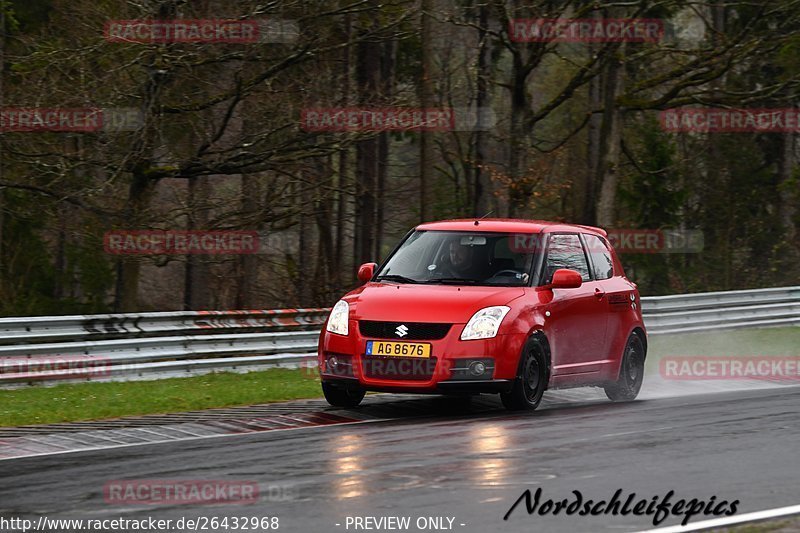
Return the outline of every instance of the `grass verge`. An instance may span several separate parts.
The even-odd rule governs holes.
[[[322,396],[318,377],[307,369],[272,369],[244,374],[234,373],[216,373],[199,376],[146,381],[75,383],[10,390],[0,390],[0,426],[11,426],[113,418],[132,415],[153,414],[281,401]]]
[[[665,356],[783,356],[796,357],[800,356],[800,326],[780,328],[746,329],[696,333],[680,335],[655,335],[649,337],[647,361],[649,371],[658,371],[658,360]]]

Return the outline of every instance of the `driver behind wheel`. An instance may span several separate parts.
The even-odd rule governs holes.
[[[462,244],[460,239],[452,239],[448,245],[447,252],[444,257],[443,266],[439,274],[443,277],[448,277],[479,280],[483,280],[487,274],[486,269],[482,266],[487,266],[488,258],[486,257],[485,246],[477,246],[469,244]]]

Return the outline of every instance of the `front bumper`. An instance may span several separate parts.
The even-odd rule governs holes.
[[[421,387],[405,386],[400,389],[395,385],[381,385],[363,384],[356,378],[347,378],[328,376],[323,381],[342,388],[351,388],[379,392],[401,392],[424,394],[465,394],[488,393],[502,393],[511,391],[514,381],[505,379],[473,380],[452,380],[439,382],[434,386],[425,386]]]
[[[431,358],[378,357],[365,354],[367,340],[379,340],[403,342],[402,339],[380,339],[362,336],[357,321],[351,319],[348,336],[333,334],[323,330],[320,337],[318,359],[321,377],[323,381],[346,387],[357,387],[367,390],[393,392],[441,393],[503,392],[510,390],[517,373],[518,358],[525,339],[524,335],[502,334],[490,339],[463,341],[459,338],[465,324],[453,324],[445,337],[438,340],[414,340],[410,342],[431,344]],[[469,371],[469,365],[476,362],[482,362],[487,370],[477,377]]]

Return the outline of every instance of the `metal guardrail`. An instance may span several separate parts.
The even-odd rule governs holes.
[[[0,318],[0,384],[25,383],[63,379],[97,380],[179,376],[217,370],[241,371],[254,368],[314,364],[319,327],[327,318],[328,308],[305,309],[143,313],[139,314]],[[703,293],[642,298],[643,314],[649,335],[683,333],[736,328],[790,325],[800,325],[800,286],[779,288]],[[89,367],[99,369],[90,373]]]
[[[316,327],[323,323],[329,308],[307,308],[301,309],[163,312],[124,314],[59,316],[49,317],[22,317],[0,318],[0,344],[23,343],[28,344],[54,340],[88,340],[104,338],[135,338],[183,333],[192,335],[216,332],[218,330],[252,330],[258,332],[278,330],[288,327],[299,329]]]
[[[35,382],[59,379],[84,380],[134,379],[138,377],[171,377],[204,372],[215,369],[234,371],[263,366],[297,365],[311,360],[316,347],[320,327],[329,312],[328,308],[302,309],[165,312],[105,315],[39,317],[16,317],[0,319],[0,384]]]
[[[737,328],[800,325],[800,286],[776,288],[699,293],[641,298],[643,315],[648,334],[686,333]]]

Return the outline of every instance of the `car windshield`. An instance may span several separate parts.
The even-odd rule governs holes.
[[[502,233],[439,231],[416,231],[406,239],[376,276],[374,280],[401,283],[519,286],[528,285],[536,248],[529,243],[539,235],[521,235],[517,233]]]

